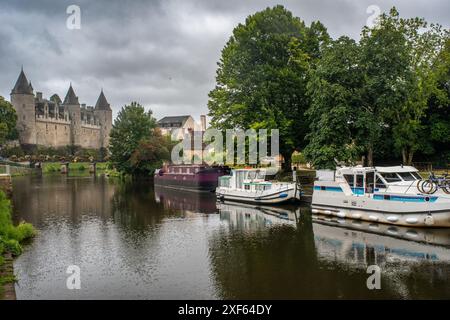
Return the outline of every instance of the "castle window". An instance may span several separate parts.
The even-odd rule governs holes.
[[[25,106],[27,105],[23,104],[23,108],[27,107]]]
[[[57,125],[55,125],[55,131],[57,131]]]
[[[24,114],[23,119],[24,120],[26,120],[26,116]]]

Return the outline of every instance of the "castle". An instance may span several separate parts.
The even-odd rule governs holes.
[[[23,145],[36,145],[50,147],[61,147],[70,145],[93,149],[108,148],[109,144],[109,137],[112,126],[112,110],[102,90],[96,103],[95,107],[87,106],[79,102],[71,84],[63,102],[57,94],[52,95],[49,99],[44,99],[41,92],[33,93],[33,88],[22,69],[15,85],[11,92],[11,102],[17,114],[17,126],[19,133],[19,142]]]

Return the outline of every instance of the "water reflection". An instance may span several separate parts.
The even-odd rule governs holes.
[[[81,298],[143,299],[276,298],[450,298],[450,231],[446,229],[414,229],[371,224],[359,221],[342,220],[312,215],[308,207],[261,207],[232,203],[217,203],[213,194],[199,194],[162,188],[155,189],[147,182],[124,183],[111,179],[87,177],[69,177],[57,175],[45,177],[22,177],[14,180],[15,221],[26,220],[36,225],[40,233],[14,265],[19,278],[17,289],[18,298],[74,299]],[[366,286],[367,265],[376,264],[382,268],[382,290],[369,291]],[[82,290],[66,290],[66,267],[73,264],[80,266],[82,273]]]

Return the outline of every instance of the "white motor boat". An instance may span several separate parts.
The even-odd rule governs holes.
[[[427,227],[450,227],[450,196],[441,189],[432,194],[421,192],[418,188],[422,179],[416,168],[409,166],[377,167],[357,167],[344,167],[333,170],[318,170],[314,184],[312,203],[312,212],[315,213],[336,216],[342,218],[349,218],[397,225]]]
[[[222,200],[238,201],[242,202],[264,204],[273,204],[284,203],[295,199],[299,199],[301,191],[299,185],[294,182],[274,182],[266,181],[266,169],[233,169],[230,175],[219,177],[219,184],[216,190],[217,199]]]

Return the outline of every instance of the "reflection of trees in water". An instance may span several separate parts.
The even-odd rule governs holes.
[[[218,295],[225,299],[298,298],[371,298],[439,298],[450,297],[449,280],[450,268],[448,263],[416,262],[407,261],[385,264],[386,269],[382,275],[382,290],[368,290],[366,286],[367,277],[366,266],[357,263],[352,259],[344,260],[333,256],[333,252],[329,251],[326,258],[318,250],[310,214],[302,214],[296,228],[287,225],[244,232],[232,228],[222,229],[211,238],[210,245],[210,258],[212,271]],[[370,262],[370,244],[367,248]]]
[[[120,225],[129,229],[137,230],[155,226],[163,220],[165,213],[162,205],[157,203],[156,203],[153,190],[151,185],[152,183],[148,181],[124,181],[117,185],[115,192],[112,198],[112,215],[115,222]]]

